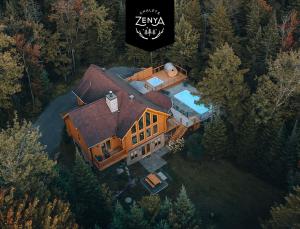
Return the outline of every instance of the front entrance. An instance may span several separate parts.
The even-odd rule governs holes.
[[[151,150],[150,145],[150,143],[146,144],[146,145],[142,147],[142,154],[143,156],[149,154]]]

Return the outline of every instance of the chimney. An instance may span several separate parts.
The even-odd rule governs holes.
[[[110,93],[106,95],[106,101],[107,105],[112,113],[116,112],[117,110],[118,112],[118,103],[117,96],[111,91],[108,92]]]

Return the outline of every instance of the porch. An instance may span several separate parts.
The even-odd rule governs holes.
[[[106,152],[105,155],[105,159],[100,161],[100,160],[96,158],[93,160],[93,164],[101,171],[122,160],[126,158],[127,156],[127,152],[126,150],[121,148],[118,148],[110,152]]]

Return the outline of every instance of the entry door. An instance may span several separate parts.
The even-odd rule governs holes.
[[[150,153],[151,149],[150,147],[150,143],[146,145],[146,152],[147,154]]]

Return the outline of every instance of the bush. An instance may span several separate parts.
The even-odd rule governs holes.
[[[168,145],[170,149],[171,152],[173,153],[177,153],[181,152],[184,148],[184,139],[182,138],[178,138],[180,139],[176,139],[175,141],[170,140]]]

